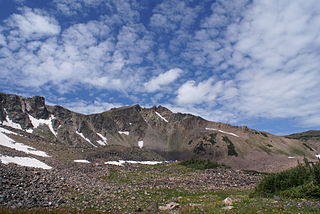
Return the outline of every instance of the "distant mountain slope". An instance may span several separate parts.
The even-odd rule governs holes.
[[[309,131],[298,133],[296,133],[285,136],[286,137],[290,139],[307,140],[316,140],[320,141],[320,130],[309,130]]]
[[[257,131],[243,126],[239,127],[226,124],[208,121],[200,117],[189,114],[175,113],[164,107],[160,106],[149,108],[144,108],[138,105],[116,108],[97,114],[85,115],[73,112],[60,106],[51,106],[45,105],[45,99],[41,97],[24,98],[16,95],[0,93],[0,126],[18,129],[20,133],[26,133],[18,140],[29,145],[31,139],[38,139],[42,142],[40,147],[46,147],[53,152],[59,160],[69,159],[60,157],[65,151],[58,152],[61,148],[76,152],[81,151],[81,156],[101,161],[112,158],[141,159],[167,159],[172,160],[194,158],[192,157],[211,159],[239,169],[252,169],[264,171],[278,171],[293,166],[305,156],[313,160],[317,152],[309,149],[300,141],[283,137],[276,136],[269,133]]]

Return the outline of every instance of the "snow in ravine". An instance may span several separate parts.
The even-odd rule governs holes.
[[[2,128],[0,131],[0,145],[3,146],[14,149],[19,151],[24,152],[28,154],[31,154],[43,157],[50,157],[46,152],[40,151],[35,149],[35,148],[25,145],[21,143],[16,142],[12,139],[2,132]]]
[[[159,113],[155,111],[156,114],[163,120],[168,123],[168,120],[165,118]]]
[[[78,134],[80,136],[90,144],[95,147],[98,147],[94,144],[87,138],[81,133],[77,131],[76,130],[76,134]]]
[[[226,134],[231,135],[236,137],[240,137],[239,136],[233,133],[224,131],[222,130],[211,128],[204,128],[207,130],[216,131]]]
[[[129,131],[118,131],[119,134],[129,135]]]
[[[98,140],[97,143],[103,146],[109,144],[107,142],[107,138],[102,135],[103,134],[97,133],[96,134],[103,140]]]
[[[320,154],[317,154],[316,156],[319,160],[320,158]]]
[[[91,163],[91,162],[87,160],[83,160],[82,159],[78,160],[74,160],[74,162],[79,163]]]
[[[17,123],[14,123],[9,117],[5,108],[4,110],[6,114],[6,121],[2,121],[2,125],[5,125],[13,128],[22,130],[21,125]]]
[[[0,153],[0,159],[3,164],[7,164],[12,163],[22,166],[38,168],[47,169],[52,169],[52,167],[37,159],[28,157],[16,157],[1,155]]]
[[[109,161],[105,162],[105,164],[121,166],[124,166],[124,164],[138,164],[151,165],[155,165],[169,162],[167,161],[141,161],[125,160],[119,160],[117,161]]]
[[[36,128],[41,125],[47,125],[52,133],[56,136],[57,136],[57,134],[53,128],[52,124],[52,120],[56,119],[55,118],[54,115],[51,115],[49,119],[45,120],[47,119],[37,119],[30,115],[28,115],[31,122],[34,128]]]

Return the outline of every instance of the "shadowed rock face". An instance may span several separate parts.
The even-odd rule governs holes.
[[[221,123],[211,122],[200,117],[189,114],[175,113],[162,106],[143,108],[137,105],[114,108],[108,111],[97,114],[85,115],[73,112],[60,106],[47,106],[43,97],[36,96],[31,98],[26,98],[15,95],[0,93],[0,124],[12,126],[12,123],[20,125],[22,129],[39,136],[53,143],[73,147],[92,149],[114,145],[130,148],[136,148],[142,151],[147,150],[154,151],[168,159],[187,159],[193,157],[197,157],[216,160],[233,166],[257,169],[262,169],[266,168],[263,163],[277,167],[278,162],[287,166],[295,164],[297,160],[305,155],[309,158],[315,158],[315,152],[305,147],[300,141],[276,136],[271,134],[250,129],[246,127],[239,127]],[[247,167],[256,164],[255,160],[261,161],[256,167]],[[296,159],[287,159],[293,155]]]
[[[45,105],[45,98],[37,96],[30,98],[25,98],[15,95],[9,95],[0,93],[0,121],[4,121],[7,117],[15,123],[19,124],[23,129],[27,129],[32,127],[32,125],[28,115],[30,115],[36,118],[43,119],[47,119],[49,114]]]

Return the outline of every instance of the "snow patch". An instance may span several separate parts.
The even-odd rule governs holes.
[[[13,128],[22,130],[21,125],[12,121],[9,117],[7,112],[5,108],[4,110],[6,114],[6,121],[2,121],[2,125],[5,125]]]
[[[319,160],[320,158],[320,154],[317,154],[316,156]]]
[[[143,148],[144,144],[144,142],[142,141],[138,141],[138,146],[140,149]]]
[[[129,131],[118,131],[119,134],[129,135]]]
[[[19,136],[23,136],[23,135],[13,132],[4,128],[0,127],[0,132],[7,134],[11,134]]]
[[[103,140],[98,140],[97,143],[103,146],[109,144],[107,142],[107,138],[102,135],[103,134],[97,133],[96,134]]]
[[[47,169],[52,169],[52,167],[37,159],[28,157],[16,157],[0,155],[0,160],[3,164],[7,164],[12,163],[22,166],[38,168]]]
[[[112,165],[123,166],[124,163],[120,161],[108,161],[106,162],[105,163],[105,164]]]
[[[80,136],[90,144],[95,147],[98,147],[94,144],[87,138],[81,133],[77,131],[76,130],[76,134],[78,134]]]
[[[289,156],[288,158],[290,159],[294,159],[296,157]]]
[[[91,162],[87,160],[83,160],[79,159],[81,160],[74,160],[74,162],[79,163],[91,163]]]
[[[207,130],[216,131],[226,134],[231,135],[236,137],[240,137],[239,136],[233,133],[224,131],[222,130],[211,128],[204,128]]]
[[[124,164],[138,164],[151,165],[155,165],[169,162],[167,161],[141,161],[125,160],[119,160],[117,161],[109,161],[105,162],[105,164],[121,166],[124,166]]]
[[[2,133],[2,130],[0,130],[0,145],[3,146],[14,149],[19,151],[24,152],[28,154],[31,154],[43,157],[50,157],[46,152],[40,151],[35,149],[35,148],[25,145],[24,144],[15,142],[15,141],[6,135]]]
[[[57,134],[53,128],[52,124],[52,120],[55,119],[54,115],[51,115],[49,119],[45,120],[47,119],[37,119],[30,115],[28,115],[31,122],[34,128],[36,128],[40,125],[44,124],[48,126],[51,132],[56,136],[57,136]]]
[[[168,120],[165,118],[159,113],[155,111],[156,114],[163,120],[168,123]]]

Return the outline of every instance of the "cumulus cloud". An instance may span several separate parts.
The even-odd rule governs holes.
[[[151,79],[150,81],[144,84],[146,91],[151,92],[157,91],[157,90],[161,89],[162,86],[165,86],[175,81],[183,72],[182,70],[178,68],[173,68],[175,69],[171,69],[166,72],[162,73],[156,77]]]

